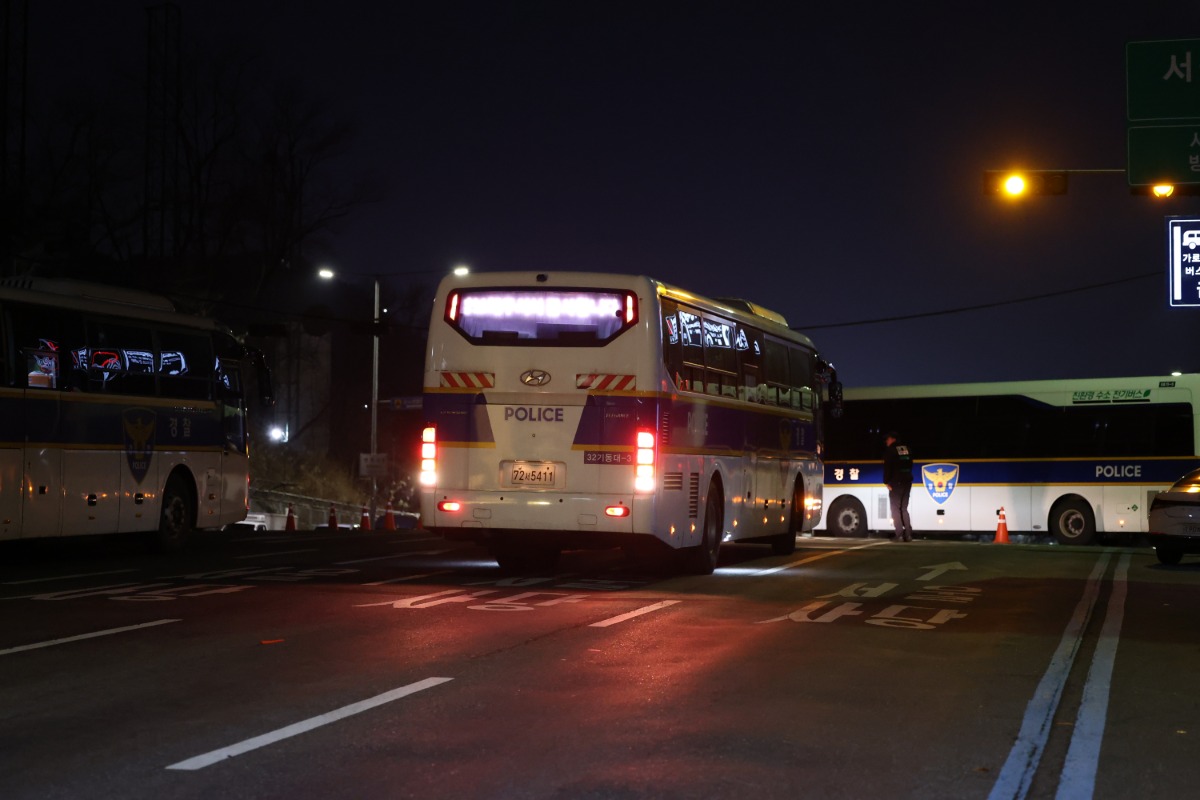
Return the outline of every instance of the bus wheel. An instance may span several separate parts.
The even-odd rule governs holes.
[[[1180,563],[1182,559],[1183,553],[1180,548],[1169,545],[1156,545],[1155,550],[1158,561],[1162,564],[1167,565],[1176,565]]]
[[[788,531],[773,538],[771,542],[772,552],[776,555],[789,555],[795,553],[797,538],[802,532],[804,509],[804,493],[802,480],[798,478],[794,487],[791,509],[791,516]]]
[[[163,495],[160,518],[160,524],[154,540],[156,550],[160,552],[176,552],[181,549],[194,528],[194,503],[191,492],[183,479],[174,475],[167,482]]]
[[[724,504],[720,483],[714,481],[708,492],[702,529],[702,540],[700,545],[686,549],[684,557],[685,568],[690,574],[703,575],[712,574],[717,565],[719,551],[723,534],[723,520]]]
[[[833,536],[859,538],[866,535],[867,530],[865,510],[860,502],[854,497],[845,496],[837,498],[831,505],[828,514],[827,528]]]
[[[1096,535],[1094,519],[1090,507],[1080,500],[1064,500],[1056,504],[1051,510],[1049,528],[1058,543],[1065,545],[1089,545]]]

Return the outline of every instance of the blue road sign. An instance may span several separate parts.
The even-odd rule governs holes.
[[[1174,307],[1200,307],[1200,219],[1173,217],[1168,219],[1168,257],[1170,288],[1170,305]]]

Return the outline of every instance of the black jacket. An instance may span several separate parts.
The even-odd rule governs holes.
[[[897,488],[913,485],[913,462],[908,447],[901,442],[895,441],[885,451],[883,464],[884,482],[891,488]]]

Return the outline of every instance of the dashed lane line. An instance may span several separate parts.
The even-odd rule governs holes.
[[[152,627],[182,621],[178,619],[164,619],[135,625],[98,631],[36,643],[0,650],[0,656],[37,649],[78,641]]]
[[[3,585],[19,585],[43,582],[49,582],[89,577],[136,572],[136,569],[124,569],[120,570],[113,570],[100,572],[50,576],[41,578],[12,581],[3,582]]]
[[[446,677],[433,677],[407,685],[341,708],[232,745],[205,753],[167,766],[166,769],[179,770],[198,770],[209,766],[225,759],[239,755],[315,729],[320,727],[453,680]]]
[[[843,549],[824,551],[797,561],[751,573],[753,577],[769,575],[822,559],[852,551],[860,550],[887,544],[888,540],[879,541]]]
[[[682,602],[678,600],[667,600],[648,606],[605,620],[591,624],[590,627],[598,627],[602,628],[617,624],[642,615]]]

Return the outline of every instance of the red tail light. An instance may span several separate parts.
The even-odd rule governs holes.
[[[654,492],[656,487],[656,441],[655,432],[650,429],[639,429],[636,434],[635,449],[635,490],[639,492]]]
[[[436,472],[437,464],[436,429],[433,425],[423,428],[421,440],[419,483],[423,486],[435,486],[437,482],[437,476]]]

